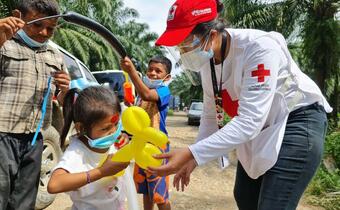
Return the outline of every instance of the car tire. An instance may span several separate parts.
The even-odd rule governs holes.
[[[59,141],[60,137],[56,129],[51,125],[48,129],[42,131],[43,139],[43,144],[44,144],[42,156],[41,170],[39,184],[38,193],[37,195],[35,209],[43,209],[50,205],[55,199],[56,195],[54,194],[49,194],[47,191],[47,185],[51,175],[52,169],[56,166],[60,159],[62,154]]]
[[[188,125],[192,125],[192,123],[190,119],[188,117]]]

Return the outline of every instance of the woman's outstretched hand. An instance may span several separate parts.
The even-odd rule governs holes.
[[[181,185],[181,191],[184,191],[184,187],[189,185],[190,180],[190,176],[194,169],[196,168],[197,164],[195,160],[193,159],[192,159],[181,168],[176,174],[173,181],[173,186],[179,191]]]
[[[148,167],[147,171],[152,174],[160,176],[165,176],[176,173],[182,168],[185,164],[194,159],[191,152],[188,148],[179,148],[181,149],[176,149],[168,153],[153,156],[157,159],[168,159],[168,163],[159,167]]]

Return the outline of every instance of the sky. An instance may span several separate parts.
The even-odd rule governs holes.
[[[157,32],[160,36],[164,31],[166,27],[166,22],[168,11],[170,7],[175,1],[176,0],[123,0],[125,6],[130,7],[135,9],[139,12],[140,16],[140,17],[137,22],[143,22],[148,23],[150,27],[150,31]]]
[[[137,20],[137,22],[146,23],[149,25],[150,29],[148,29],[152,32],[156,32],[159,36],[160,35],[165,31],[166,25],[166,18],[167,20],[168,11],[171,6],[175,1],[176,0],[123,0],[124,3],[126,7],[128,7],[133,8],[137,10],[140,16]],[[172,68],[172,77],[173,77],[180,73],[181,70],[177,68],[177,69]],[[171,55],[166,55],[172,62],[173,66],[175,65],[174,60]]]

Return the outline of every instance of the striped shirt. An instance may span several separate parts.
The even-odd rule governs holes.
[[[47,81],[52,72],[60,70],[66,70],[61,53],[56,49],[49,46],[35,50],[28,47],[15,37],[13,39],[6,41],[0,49],[0,132],[13,133],[28,133],[35,132],[37,125],[41,118],[41,109],[44,95],[47,91]],[[43,128],[47,128],[51,123],[52,108],[52,97],[56,88],[54,84],[52,84],[46,113],[43,125]]]

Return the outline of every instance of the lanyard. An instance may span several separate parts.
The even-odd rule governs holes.
[[[37,137],[42,125],[46,112],[47,102],[50,94],[51,88],[51,78],[53,77],[49,76],[48,79],[48,86],[47,91],[43,99],[42,110],[41,108],[42,114],[42,115],[37,128],[31,144],[33,146],[35,144]]]
[[[223,33],[222,34],[221,54],[221,67],[220,82],[219,87],[218,87],[216,75],[216,72],[213,58],[210,59],[210,63],[211,73],[212,83],[214,94],[215,103],[216,109],[216,118],[219,129],[223,127],[223,121],[225,113],[224,113],[222,101],[222,82],[223,68],[223,64],[225,57],[225,53],[227,41],[227,37],[225,32]]]

